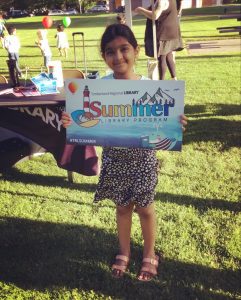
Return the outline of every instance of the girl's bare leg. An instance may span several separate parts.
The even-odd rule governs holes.
[[[160,55],[162,56],[158,57],[158,67],[160,80],[164,80],[167,68],[168,68],[169,71],[172,79],[176,79],[176,72],[175,61],[175,57],[173,60],[173,55],[174,51],[173,53],[172,51],[165,55]]]
[[[63,49],[64,57],[67,58],[67,49],[65,48]]]
[[[174,63],[176,63],[176,51],[174,51],[172,52],[173,58]]]
[[[173,79],[177,80],[176,75],[175,57],[175,51],[174,51],[167,53],[166,59],[167,65],[172,79]]]
[[[154,247],[155,249],[156,231],[156,217],[154,207],[154,203],[152,203],[152,204],[145,208],[137,207],[137,211],[139,215],[142,231],[144,241],[143,258],[151,258],[155,259],[155,252]],[[148,273],[144,272],[141,272],[140,276],[138,277],[144,280],[149,280],[152,275]],[[150,263],[144,263],[143,266],[150,267]]]
[[[130,256],[130,236],[131,234],[132,216],[134,204],[132,203],[127,206],[117,206],[116,209],[117,229],[118,233],[119,245],[119,254],[124,255],[128,257]],[[122,271],[113,269],[113,275],[117,277],[123,276],[122,275]],[[120,260],[116,260],[115,264],[119,265],[123,265],[127,264],[124,261]]]

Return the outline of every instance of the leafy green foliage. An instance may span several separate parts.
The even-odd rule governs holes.
[[[8,11],[10,7],[14,7],[16,9],[26,10],[30,11],[36,8],[45,8],[49,9],[54,8],[59,8],[59,9],[67,7],[74,7],[78,9],[79,9],[79,4],[81,3],[82,8],[87,8],[91,5],[97,2],[93,0],[23,0],[19,1],[9,0],[1,0],[0,7],[1,10]]]

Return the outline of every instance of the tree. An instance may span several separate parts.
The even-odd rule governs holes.
[[[89,7],[94,3],[96,3],[96,1],[92,0],[20,0],[22,1],[16,0],[1,0],[0,3],[0,9],[6,11],[8,11],[10,7],[14,7],[14,9],[18,9],[25,10],[25,9],[32,10],[36,8],[38,9],[41,8],[49,8],[47,9],[56,8],[63,8],[74,7],[82,11]]]
[[[8,11],[10,7],[14,7],[14,2],[16,1],[12,0],[1,0],[0,3],[0,9],[4,11]]]

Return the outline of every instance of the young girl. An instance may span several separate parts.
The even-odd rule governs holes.
[[[106,198],[113,200],[116,205],[117,224],[119,244],[119,255],[116,256],[115,262],[112,266],[112,275],[117,278],[122,277],[127,268],[130,258],[130,241],[132,217],[134,209],[139,214],[144,243],[142,267],[137,278],[142,281],[150,281],[157,273],[159,257],[155,254],[154,245],[155,247],[156,220],[154,208],[154,193],[158,178],[158,162],[155,150],[139,149],[115,148],[109,147],[103,149],[101,173],[95,196],[94,203]],[[101,50],[102,56],[109,68],[113,70],[113,73],[101,79],[114,79],[139,80],[148,79],[134,72],[134,65],[139,53],[139,47],[132,31],[128,26],[121,24],[112,24],[107,27],[101,39]],[[66,127],[70,125],[71,121],[70,117],[67,113],[63,113],[62,118],[63,126]],[[183,126],[186,125],[186,117],[181,115],[180,119]]]
[[[60,56],[64,56],[66,59],[67,55],[67,51],[69,47],[69,45],[66,33],[64,31],[64,26],[60,24],[57,27],[57,31],[58,31],[56,35],[55,34],[55,38],[57,38],[57,47],[59,51]]]
[[[37,46],[41,49],[42,54],[44,58],[44,66],[47,67],[48,67],[49,62],[50,62],[52,57],[52,53],[48,42],[47,35],[47,30],[41,29],[40,28],[37,32],[37,34],[38,40],[35,42]]]

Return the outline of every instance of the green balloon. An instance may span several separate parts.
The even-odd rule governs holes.
[[[64,17],[63,20],[63,24],[66,29],[71,23],[71,19],[68,17]]]

